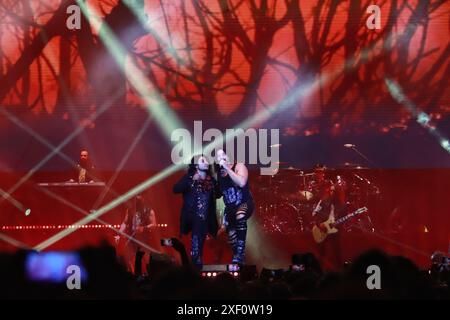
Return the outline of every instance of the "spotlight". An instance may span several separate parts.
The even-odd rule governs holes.
[[[25,215],[28,216],[31,214],[31,209],[29,208],[25,210]]]
[[[445,139],[441,139],[441,146],[445,149],[450,152],[450,144],[449,140]]]

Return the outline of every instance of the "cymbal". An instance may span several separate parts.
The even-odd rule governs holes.
[[[290,166],[288,167],[281,168],[282,170],[293,171],[301,171],[301,169]]]
[[[301,172],[300,174],[295,175],[295,177],[300,177],[309,176],[313,176],[316,174],[314,173],[305,173]]]

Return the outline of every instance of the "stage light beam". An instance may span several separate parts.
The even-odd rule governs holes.
[[[83,131],[86,127],[86,125],[80,125],[56,147],[51,146],[48,142],[43,142],[40,138],[39,140],[39,135],[32,135],[37,139],[42,142],[46,145],[50,145],[51,152],[38,162],[33,168],[29,170],[27,174],[20,178],[12,187],[2,194],[2,198],[0,199],[0,203],[4,200],[9,198],[14,191],[15,191],[24,183],[37,171],[51,159],[55,155],[61,153],[62,148],[63,148]],[[92,121],[99,117],[102,114],[111,107],[113,101],[117,99],[121,94],[120,92],[116,92],[114,96],[110,100],[103,104],[95,114],[89,117],[89,120]],[[5,112],[4,108],[0,108],[4,114]]]
[[[9,202],[20,211],[25,212],[26,216],[27,214],[28,209],[31,213],[31,210],[21,203],[11,195],[7,193],[7,192],[0,188],[0,193],[6,200],[7,198]]]
[[[126,69],[124,62],[128,53],[126,49],[120,42],[110,28],[107,23],[102,20],[88,4],[81,0],[76,0],[82,11],[91,25],[94,23],[101,25],[99,32],[99,37],[105,45],[119,67],[125,75],[131,85],[137,92],[143,100],[147,111],[151,114],[155,122],[170,143],[172,133],[175,129],[182,128],[182,124],[172,109],[167,104],[164,98],[160,95],[158,91],[133,61],[130,61]],[[153,88],[152,92],[149,88]]]
[[[385,77],[385,83],[392,97],[400,104],[406,107],[421,126],[428,131],[428,133],[434,137],[439,143],[442,148],[450,154],[450,144],[448,139],[436,128],[431,124],[431,117],[423,111],[419,110],[417,106],[404,94],[402,88],[393,80]]]
[[[178,64],[182,66],[186,64],[186,61],[181,58],[177,53],[176,49],[171,44],[167,43],[151,28],[149,24],[148,17],[145,13],[144,8],[134,0],[124,0],[124,4],[131,10],[138,20],[143,28],[154,38],[161,48],[163,48],[175,59]]]
[[[263,121],[267,120],[273,115],[296,105],[296,103],[302,97],[316,89],[320,86],[333,80],[343,73],[348,72],[357,68],[362,64],[370,60],[369,52],[373,51],[377,45],[377,42],[368,48],[364,49],[360,59],[352,58],[345,62],[342,68],[328,74],[321,76],[316,80],[307,82],[307,83],[292,90],[289,95],[274,107],[270,108],[264,109],[253,116],[245,120],[235,127],[245,129],[250,128]],[[176,172],[184,166],[181,164],[173,164],[162,171],[155,176],[147,180],[93,213],[92,215],[81,220],[78,222],[84,224],[98,217],[138,194],[148,188]],[[62,231],[34,247],[37,250],[42,250],[63,238],[73,232],[67,229]],[[215,147],[223,145],[223,138],[217,139],[209,144],[203,149],[212,151]],[[83,2],[81,6],[83,13],[89,17],[86,6]],[[389,47],[383,46],[382,51],[389,51],[394,46]],[[109,40],[109,45],[114,50],[114,42]],[[229,139],[234,139],[235,135],[229,135],[225,141]],[[387,38],[393,38],[392,33]],[[115,36],[111,34],[111,40]],[[168,133],[166,127],[164,132]],[[78,4],[82,1],[77,0]]]
[[[83,225],[88,223],[94,220],[132,198],[147,189],[161,181],[180,169],[180,168],[185,166],[180,164],[178,165],[173,165],[168,167],[151,178],[138,185],[130,190],[126,193],[122,195],[90,214],[76,222],[75,225]],[[46,240],[35,246],[34,249],[38,251],[44,250],[44,249],[53,244],[72,233],[75,230],[65,229]]]

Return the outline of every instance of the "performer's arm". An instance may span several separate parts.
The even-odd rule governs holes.
[[[190,178],[186,173],[173,187],[173,192],[176,193],[183,193],[187,191],[189,187],[189,182]]]
[[[183,243],[183,242],[176,238],[171,238],[172,242],[172,246],[180,255],[182,263],[182,266],[186,268],[192,268],[192,262],[188,255],[187,254],[186,249]]]
[[[124,233],[126,229],[126,223],[128,219],[128,210],[127,208],[125,218],[122,223],[119,229],[119,234],[117,234],[114,238],[116,242],[117,243],[118,243],[120,239],[120,235]]]
[[[128,220],[129,209],[127,207],[125,217],[119,229],[120,232],[124,232],[126,228],[126,223]]]
[[[248,170],[244,164],[242,163],[237,163],[235,169],[236,167],[236,171],[232,170],[231,166],[227,165],[223,166],[234,183],[238,186],[242,188],[243,187],[247,184],[248,178]]]

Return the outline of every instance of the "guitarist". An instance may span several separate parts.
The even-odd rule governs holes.
[[[312,184],[312,188],[314,196],[314,201],[315,205],[312,214],[312,218],[313,224],[320,228],[323,232],[327,230],[322,223],[332,216],[336,219],[340,218],[336,215],[342,210],[337,210],[341,207],[338,195],[336,192],[334,183],[330,180],[326,178],[326,166],[319,164],[315,166],[315,180]],[[341,264],[339,232],[329,236],[325,241],[317,245],[317,249],[320,260],[326,265],[324,266],[335,270],[340,268]]]
[[[135,239],[123,237],[122,240],[123,250],[128,270],[138,276],[141,274],[142,266],[135,265],[138,259],[135,260],[136,255],[144,256],[144,248],[140,244],[133,241],[134,239],[146,245],[150,244],[152,234],[151,230],[157,226],[155,211],[145,203],[141,193],[134,198],[134,204],[130,205],[126,210],[125,218],[119,230],[124,233]],[[118,244],[120,238],[118,235],[114,238]],[[146,258],[141,261],[149,260],[148,254]],[[147,261],[143,262],[145,266]]]

